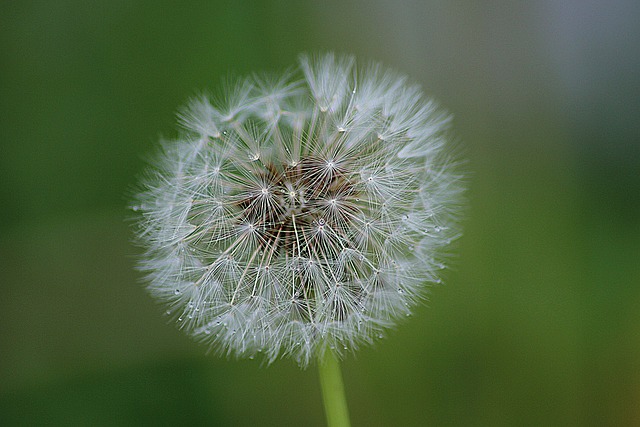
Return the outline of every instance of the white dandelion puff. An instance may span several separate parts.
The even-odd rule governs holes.
[[[177,140],[165,143],[143,177],[136,203],[138,240],[145,251],[140,262],[152,295],[163,302],[185,332],[210,345],[220,353],[253,358],[260,353],[270,362],[281,356],[292,357],[303,367],[328,348],[340,353],[370,343],[383,336],[423,298],[429,283],[439,283],[445,247],[458,236],[456,214],[462,186],[455,160],[450,159],[447,134],[450,117],[405,78],[374,63],[359,69],[352,57],[329,54],[313,57],[301,56],[299,73],[289,72],[280,78],[256,75],[233,84],[223,102],[203,96],[191,101],[178,117],[185,131]]]

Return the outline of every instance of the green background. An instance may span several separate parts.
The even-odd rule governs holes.
[[[97,426],[154,425],[322,426],[324,418],[315,368],[303,371],[286,359],[266,368],[257,361],[224,360],[209,354],[167,323],[139,281],[127,218],[127,191],[160,137],[176,135],[175,111],[200,90],[215,90],[226,77],[262,70],[281,70],[294,64],[299,53],[332,50],[380,61],[409,75],[455,114],[455,129],[469,165],[468,216],[445,285],[433,288],[430,301],[386,339],[347,358],[342,367],[354,426],[497,426],[640,425],[640,26],[640,3],[622,0],[541,2],[409,1],[242,2],[96,1],[2,1],[0,21],[0,425],[80,425]]]

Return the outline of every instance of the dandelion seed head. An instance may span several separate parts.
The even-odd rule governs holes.
[[[458,236],[456,221],[461,184],[455,161],[448,156],[447,137],[449,117],[405,78],[374,63],[359,70],[351,56],[324,55],[300,57],[301,77],[289,72],[279,79],[256,75],[233,84],[224,102],[216,102],[204,97],[196,98],[178,116],[186,132],[177,140],[164,143],[143,179],[134,207],[138,218],[136,232],[145,252],[140,263],[152,295],[166,304],[182,330],[224,354],[253,358],[260,353],[270,362],[281,356],[292,357],[303,367],[326,348],[354,350],[383,336],[423,298],[429,283],[439,283],[445,247]]]

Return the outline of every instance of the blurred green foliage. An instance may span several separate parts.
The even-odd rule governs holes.
[[[386,339],[347,358],[343,365],[353,424],[370,426],[475,425],[639,425],[640,417],[640,128],[637,119],[640,103],[640,33],[633,24],[639,7],[620,1],[605,9],[591,3],[579,14],[568,1],[564,6],[463,2],[454,3],[311,2],[86,2],[68,0],[5,2],[0,6],[0,317],[0,425],[325,425],[315,370],[302,371],[286,360],[265,368],[257,361],[231,361],[211,355],[165,322],[139,283],[126,218],[127,191],[159,136],[175,136],[175,110],[199,90],[215,90],[227,76],[291,67],[300,51],[335,50],[378,60],[409,74],[455,113],[457,132],[469,163],[469,206],[463,239],[459,242],[445,286],[433,288],[431,301]]]

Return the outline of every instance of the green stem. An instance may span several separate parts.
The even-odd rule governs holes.
[[[332,351],[327,349],[319,359],[319,368],[320,380],[327,423],[329,427],[350,427],[347,405],[339,363]]]

